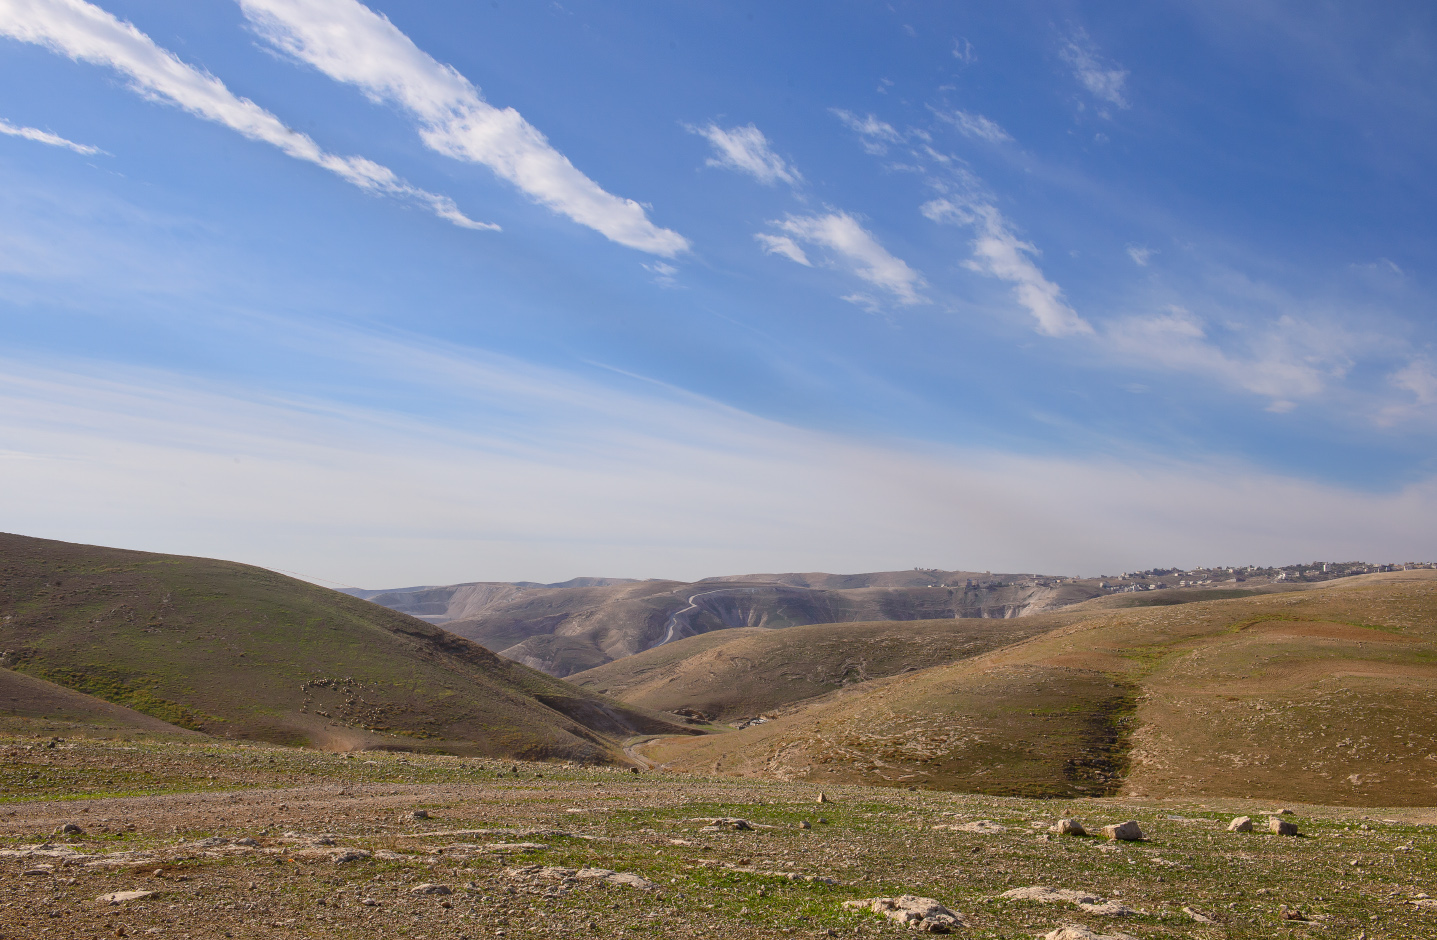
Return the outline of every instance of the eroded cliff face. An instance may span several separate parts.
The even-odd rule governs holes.
[[[920,620],[956,618],[1012,618],[1066,606],[1100,594],[1093,585],[1039,576],[918,570],[860,575],[764,575],[711,579],[690,583],[660,581],[595,583],[593,578],[569,587],[484,582],[373,593],[369,600],[428,619],[508,657],[557,676],[565,676],[689,636],[740,627],[776,628],[821,623]]]

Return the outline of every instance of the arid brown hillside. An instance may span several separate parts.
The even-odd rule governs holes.
[[[1111,793],[1139,797],[1247,797],[1358,805],[1433,805],[1437,794],[1437,571],[1364,575],[1298,592],[1122,610],[1088,608],[1084,619],[969,660],[857,685],[793,706],[774,721],[702,740],[663,739],[643,752],[666,767],[788,779],[919,786],[999,794],[1070,795]]]
[[[111,702],[175,725],[215,735],[342,749],[373,747],[602,760],[618,757],[616,740],[637,732],[681,730],[663,719],[613,703],[493,654],[482,646],[403,614],[261,569],[223,561],[135,552],[0,534],[0,666]]]
[[[575,685],[643,707],[667,711],[690,709],[724,721],[761,716],[774,709],[878,678],[972,657],[1028,638],[1077,619],[1074,615],[1062,613],[998,620],[977,618],[807,625],[778,630],[753,628],[726,630],[680,640],[567,677]]]

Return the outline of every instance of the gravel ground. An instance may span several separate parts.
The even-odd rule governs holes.
[[[1421,813],[1292,806],[1299,838],[1267,833],[1269,807],[1250,804],[1009,799],[901,789],[833,788],[822,803],[813,785],[385,753],[336,755],[267,746],[0,738],[0,938],[254,938],[703,937],[708,938],[874,936],[904,929],[870,910],[844,909],[843,901],[912,893],[936,899],[967,921],[957,934],[985,938],[1037,937],[1068,923],[1139,938],[1437,937],[1433,832]],[[1090,828],[1133,818],[1148,838],[1134,843],[1056,836],[1047,827],[1071,815]],[[1108,915],[1069,902],[1000,897],[1007,890],[1036,886],[1083,893],[1135,913]],[[1254,816],[1259,832],[1229,833],[1225,823],[1239,812]],[[720,817],[743,818],[752,828],[713,827]]]

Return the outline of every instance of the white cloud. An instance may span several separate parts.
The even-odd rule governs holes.
[[[918,291],[926,285],[922,276],[903,261],[889,253],[854,217],[844,212],[832,212],[824,215],[793,216],[771,223],[794,240],[827,249],[856,276],[887,292],[900,304],[909,305],[928,302]],[[784,247],[765,241],[768,250],[799,260]],[[852,295],[849,299],[867,303],[872,299],[861,295]]]
[[[973,258],[964,263],[969,269],[1011,283],[1017,302],[1033,316],[1038,332],[1052,337],[1093,333],[1092,326],[1066,303],[1059,286],[1048,280],[1032,258],[1039,253],[1035,246],[1018,238],[998,209],[990,204],[944,198],[931,201],[921,207],[922,214],[936,222],[952,222],[971,226],[977,234],[972,244]]]
[[[373,100],[401,106],[419,122],[421,140],[432,149],[451,158],[484,165],[537,202],[627,247],[670,258],[689,250],[685,237],[653,224],[640,203],[612,195],[579,170],[513,108],[496,108],[484,100],[477,88],[453,67],[435,61],[386,18],[355,0],[239,0],[244,11],[258,33],[274,45],[339,82],[355,85]]]
[[[0,134],[17,137],[52,146],[62,147],[84,155],[96,155],[104,152],[95,146],[79,144],[57,135],[32,127],[14,125],[4,119],[0,119]]]
[[[1149,263],[1153,255],[1158,254],[1157,250],[1149,247],[1133,244],[1128,244],[1126,248],[1127,253],[1134,263],[1141,267],[1146,267]]]
[[[1105,330],[1107,343],[1130,363],[1149,368],[1183,372],[1212,379],[1229,388],[1242,390],[1270,399],[1268,410],[1278,413],[1290,412],[1299,401],[1320,396],[1333,381],[1343,378],[1351,367],[1342,336],[1333,336],[1333,328],[1312,326],[1289,316],[1280,317],[1269,329],[1249,331],[1229,342],[1238,348],[1227,350],[1214,340],[1205,321],[1182,307],[1171,307],[1163,314],[1112,321]]]
[[[332,401],[267,398],[173,375],[109,369],[89,361],[51,367],[11,359],[0,363],[0,510],[10,531],[83,542],[238,559],[347,584],[371,587],[493,579],[555,581],[581,574],[685,579],[752,571],[872,571],[927,566],[1082,574],[1164,564],[1279,562],[1322,556],[1392,561],[1435,554],[1437,485],[1429,478],[1390,492],[1356,491],[1260,471],[1237,463],[1029,456],[856,439],[804,430],[640,382],[626,390],[496,357],[336,337],[330,344],[368,374],[404,375],[466,420],[454,426]]]
[[[770,185],[780,181],[796,187],[803,181],[799,172],[774,152],[764,134],[752,123],[725,130],[712,122],[702,127],[687,126],[688,131],[705,137],[714,148],[716,155],[707,161],[707,165],[746,172],[762,183]]]
[[[1104,60],[1084,30],[1079,30],[1065,42],[1060,52],[1061,57],[1073,68],[1074,74],[1087,91],[1101,101],[1124,109],[1130,107],[1125,91],[1126,81],[1130,72]]]
[[[935,109],[934,113],[942,120],[953,125],[966,136],[983,140],[993,143],[1003,143],[1013,141],[1011,135],[997,123],[982,115],[961,110],[943,111]]]
[[[764,248],[765,253],[780,255],[801,265],[811,267],[812,263],[803,250],[793,239],[787,236],[778,236],[766,233],[757,233],[753,236]]]
[[[656,262],[643,264],[644,269],[654,275],[654,282],[664,287],[673,287],[677,285],[677,279],[678,269],[674,266],[662,261],[654,261]]]
[[[886,153],[888,144],[902,143],[905,139],[893,126],[878,119],[872,114],[861,117],[843,109],[834,108],[829,110],[849,128],[859,134],[861,144],[866,151],[872,154],[881,155]]]
[[[964,38],[956,38],[952,50],[952,55],[961,62],[966,65],[972,64],[976,59],[976,54],[971,42]]]
[[[418,202],[440,217],[464,228],[498,229],[493,225],[466,218],[451,199],[411,186],[386,167],[361,157],[343,157],[325,152],[311,138],[284,125],[277,117],[248,99],[234,95],[218,78],[188,65],[128,23],[83,0],[0,0],[0,34],[44,47],[77,60],[110,67],[128,77],[134,89],[145,97],[173,104],[194,115],[226,126],[250,139],[270,144],[292,157],[320,166],[359,188]]]

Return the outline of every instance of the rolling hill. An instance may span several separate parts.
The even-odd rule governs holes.
[[[1052,796],[1113,795],[1148,798],[1240,797],[1348,805],[1432,805],[1437,797],[1437,571],[1363,575],[1294,592],[1117,609],[1111,597],[1062,613],[1072,621],[970,659],[857,684],[784,708],[776,720],[705,739],[662,739],[645,748],[644,755],[672,769],[802,780],[914,786],[996,794]]]
[[[873,679],[964,659],[1021,641],[1077,618],[1060,612],[1015,619],[950,619],[807,625],[782,629],[738,628],[683,639],[567,677],[575,685],[643,707],[665,711],[693,710],[723,721],[761,716],[771,710]]]
[[[265,570],[229,562],[89,546],[0,534],[0,666],[184,728],[213,735],[346,750],[364,747],[596,761],[618,758],[617,740],[634,733],[685,730],[656,715],[617,704],[490,653],[486,648],[413,617]]]

